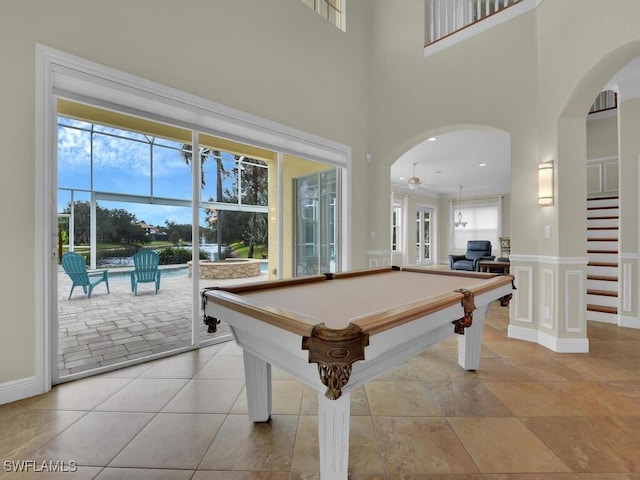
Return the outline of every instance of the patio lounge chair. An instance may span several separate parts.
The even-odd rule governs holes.
[[[155,283],[156,295],[160,287],[161,272],[158,267],[159,265],[159,257],[158,253],[152,250],[142,250],[133,255],[134,267],[134,271],[131,272],[131,288],[136,296],[138,283]]]
[[[66,274],[70,277],[73,282],[70,293],[68,298],[71,298],[73,291],[76,286],[81,286],[85,294],[90,298],[94,287],[101,282],[105,282],[108,294],[109,293],[108,270],[92,270],[88,271],[86,267],[86,261],[82,255],[72,252],[66,252],[62,258],[62,266]]]

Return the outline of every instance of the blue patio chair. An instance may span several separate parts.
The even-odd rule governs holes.
[[[160,287],[161,272],[158,267],[160,258],[157,252],[152,250],[142,250],[133,255],[134,269],[131,273],[131,288],[136,296],[138,283],[155,283],[156,295]]]
[[[88,271],[86,267],[86,261],[82,255],[72,252],[66,252],[62,258],[62,266],[65,272],[72,280],[72,284],[71,291],[68,298],[71,298],[73,291],[76,286],[81,286],[85,294],[90,298],[94,287],[101,282],[105,282],[108,294],[109,293],[108,270],[92,270]]]

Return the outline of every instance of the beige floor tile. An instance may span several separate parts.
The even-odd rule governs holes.
[[[640,480],[640,473],[583,473],[578,475],[579,480]]]
[[[101,375],[102,378],[128,378],[132,379],[140,377],[144,373],[150,369],[154,366],[154,362],[145,363],[119,369],[108,372]]]
[[[478,469],[454,433],[445,419],[432,417],[425,418],[415,417],[374,417],[374,423],[384,463],[386,474],[442,473],[477,473]]]
[[[195,474],[192,480],[290,480],[289,472],[260,472],[238,471],[214,471],[198,470]]]
[[[304,385],[296,380],[272,380],[272,414],[299,415],[303,397]],[[230,411],[233,414],[248,414],[248,407],[246,391],[244,387]]]
[[[82,417],[87,413],[80,411],[19,410],[13,409],[0,411],[0,460],[21,460],[28,459],[27,455],[41,447],[53,438]]]
[[[95,408],[98,411],[132,411],[159,412],[185,385],[189,381],[186,379],[162,379],[140,378],[132,381]]]
[[[478,382],[427,382],[426,387],[435,403],[445,417],[470,416],[510,416],[514,414],[482,384]]]
[[[506,474],[484,475],[482,480],[580,480],[579,475],[574,473],[539,473],[537,474]]]
[[[244,380],[244,365],[242,356],[232,355],[226,356],[216,355],[205,364],[193,378],[204,379],[235,379]]]
[[[565,364],[559,362],[552,358],[515,358],[515,365],[523,374],[534,381],[549,382],[580,381],[585,380],[584,375],[567,367]]]
[[[590,340],[589,347],[589,355],[595,357],[618,357],[622,356],[629,357],[640,357],[640,351],[637,340],[621,339],[611,339],[601,340],[596,339]]]
[[[465,371],[457,362],[457,353],[452,357],[444,357],[433,355],[429,356],[425,355],[416,356],[408,361],[413,370],[421,381],[478,381],[478,377],[472,372]],[[481,368],[483,368],[482,363],[481,361]]]
[[[187,353],[154,361],[153,366],[142,374],[140,378],[185,378],[190,379],[199,372],[202,368],[213,357],[193,355],[191,351]]]
[[[599,383],[595,382],[556,382],[543,384],[546,388],[561,396],[567,404],[574,405],[587,415],[594,416],[613,416],[622,414],[625,415],[640,415],[640,403],[635,400],[608,389]]]
[[[36,464],[36,466],[27,470],[24,466],[17,471],[13,469],[3,476],[0,469],[0,475],[3,479],[10,480],[93,480],[103,468],[101,467],[73,466],[60,464],[48,466],[51,464]]]
[[[109,465],[113,467],[127,467],[183,469],[195,469],[224,421],[225,415],[209,414],[160,413],[126,446]]]
[[[365,384],[365,389],[372,415],[379,416],[442,416],[441,411],[433,401],[427,390],[422,382],[405,382],[378,381]]]
[[[626,382],[600,382],[600,385],[609,390],[625,397],[632,399],[636,401],[640,401],[640,381],[636,381]]]
[[[516,359],[525,358],[531,358],[548,359],[552,353],[550,350],[537,344],[520,340],[510,339],[507,341],[483,341],[484,346],[495,353],[499,356],[505,358],[512,358]]]
[[[50,392],[26,400],[27,408],[66,410],[91,410],[129,383],[133,380],[126,378],[107,378],[100,376],[95,376],[57,385],[53,387]]]
[[[481,359],[480,366],[478,370],[474,372],[478,381],[485,382],[532,382],[537,380],[535,378],[527,374],[525,370],[521,368],[516,359],[508,358],[497,358],[485,358]]]
[[[191,381],[170,400],[163,409],[163,412],[190,413],[218,413],[225,414],[229,412],[234,404],[238,399],[244,387],[244,382],[240,380],[216,380],[196,379]]]
[[[351,416],[370,415],[370,409],[366,392],[365,387],[361,385],[351,390],[350,412]],[[302,402],[300,413],[302,415],[318,415],[318,392],[314,389],[306,385],[304,386]],[[324,395],[324,392],[320,394]]]
[[[220,350],[217,354],[219,356],[238,356],[243,357],[243,349],[233,340],[223,344],[222,348]]]
[[[350,417],[349,473],[351,478],[356,474],[369,474],[384,475],[384,470],[371,417],[361,416]],[[298,473],[307,475],[319,472],[318,416],[301,416],[299,421],[291,470]]]
[[[551,449],[575,472],[601,472],[605,473],[616,472],[640,472],[640,455],[637,450],[640,443],[640,417],[530,417],[521,419],[527,427]]]
[[[400,365],[396,367],[389,369],[370,381],[419,381],[420,379],[413,370],[409,362],[405,362]]]
[[[512,417],[456,417],[447,419],[451,426],[480,471],[484,473],[567,472],[572,470],[551,450],[516,418]]]
[[[33,458],[37,460],[75,460],[78,465],[99,466],[105,466],[152,418],[153,414],[133,412],[90,412],[34,453]]]
[[[352,474],[373,474],[380,475],[385,473],[380,450],[378,444],[372,417],[366,416],[351,416],[350,422],[349,472]]]
[[[500,383],[484,382],[485,387],[517,416],[562,416],[585,415],[585,412],[580,409],[577,405],[566,401],[566,397],[548,388],[543,383],[526,382],[518,383],[514,382]]]
[[[272,415],[270,421],[265,423],[253,423],[244,415],[229,415],[225,421],[202,461],[199,469],[212,470],[250,470],[273,471],[289,471],[292,459],[297,426],[298,417],[293,415]]]
[[[366,416],[371,415],[369,402],[367,397],[366,390],[364,385],[360,385],[352,390],[351,393],[350,412],[351,416]],[[316,405],[317,407],[317,400]],[[317,408],[316,411],[317,414]]]
[[[300,412],[304,387],[302,383],[296,380],[272,380],[272,414],[283,414],[298,415]]]
[[[589,357],[582,356],[557,359],[567,367],[584,375],[586,380],[601,381],[640,381],[640,363],[635,359],[629,359],[622,357],[617,359],[606,357]]]
[[[116,468],[108,467],[102,471],[95,480],[190,480],[194,474],[193,470],[150,469],[122,468]]]
[[[391,474],[387,475],[386,480],[482,480],[486,478],[479,474],[467,474],[461,473],[463,474]]]

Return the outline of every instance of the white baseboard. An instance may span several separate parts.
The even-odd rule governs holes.
[[[538,330],[533,328],[526,328],[513,325],[508,325],[508,337],[511,338],[537,343]]]
[[[640,329],[640,318],[636,317],[632,317],[624,316],[620,315],[618,321],[618,325],[621,327]]]
[[[25,398],[37,395],[42,393],[38,387],[36,380],[36,377],[26,377],[26,378],[0,383],[0,405],[8,403]]]
[[[509,324],[507,337],[536,343],[557,353],[589,353],[589,342],[588,338],[558,338],[554,336],[536,329],[519,327]]]

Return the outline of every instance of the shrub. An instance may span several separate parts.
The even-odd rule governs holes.
[[[164,265],[175,264],[185,264],[192,259],[192,250],[181,247],[167,247],[158,251],[160,258],[160,264]],[[206,260],[210,257],[207,252],[200,251],[200,259]]]

